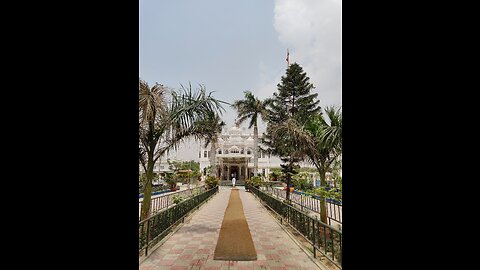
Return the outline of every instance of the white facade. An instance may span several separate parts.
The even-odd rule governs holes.
[[[253,175],[254,171],[254,144],[253,133],[247,133],[244,129],[234,126],[219,135],[218,141],[215,145],[216,152],[215,156],[216,174],[222,181],[227,180],[231,180],[233,175],[238,180],[245,181],[248,175]],[[257,174],[261,176],[268,176],[271,168],[280,167],[281,162],[279,158],[269,156],[261,151],[259,151],[258,162],[258,169]],[[205,148],[201,146],[199,153],[200,170],[202,170],[211,165],[211,159],[213,156],[211,152],[211,144]],[[259,134],[259,143],[263,135]]]

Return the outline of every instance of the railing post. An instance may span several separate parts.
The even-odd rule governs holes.
[[[334,261],[335,257],[335,253],[334,248],[335,248],[334,241],[335,240],[334,235],[331,228],[329,228],[330,232],[329,236],[330,236],[332,247],[332,258]]]
[[[328,254],[327,243],[326,226],[325,225],[321,225],[323,226],[324,238],[324,243],[325,255],[327,255]]]
[[[316,258],[316,254],[315,241],[316,236],[315,231],[315,221],[316,220],[312,219],[312,234],[313,238],[312,240],[313,250],[313,254],[314,258]]]
[[[147,224],[146,237],[146,243],[145,256],[149,255],[148,254],[149,240],[150,237],[149,237],[150,219],[148,219],[146,223]]]

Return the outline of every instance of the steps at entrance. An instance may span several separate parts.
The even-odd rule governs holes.
[[[219,185],[222,186],[232,186],[232,184],[231,180],[222,180],[224,181],[219,181]],[[236,186],[243,186],[245,185],[245,181],[243,180],[236,180]]]

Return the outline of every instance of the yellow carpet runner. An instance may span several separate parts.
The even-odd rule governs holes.
[[[225,212],[214,255],[214,260],[241,261],[249,261],[257,259],[257,255],[248,225],[245,217],[241,200],[239,196],[239,190],[236,188],[232,188],[228,205]]]

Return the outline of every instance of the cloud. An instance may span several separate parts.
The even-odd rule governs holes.
[[[341,63],[342,59],[341,50],[341,0],[276,0],[274,10],[274,27],[278,34],[279,40],[290,50],[290,63],[297,62],[303,67],[315,87],[322,106],[331,105],[341,105]],[[266,74],[265,68],[260,65],[261,78],[270,77],[270,81],[263,79],[261,84],[257,86],[257,96],[262,97],[271,96],[277,89],[276,85],[280,82],[280,76],[284,75],[284,67],[281,74]]]

